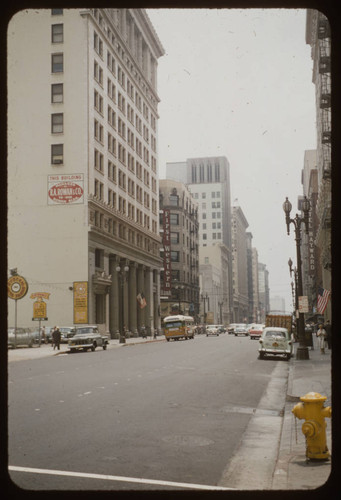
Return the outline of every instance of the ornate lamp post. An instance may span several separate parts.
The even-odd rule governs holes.
[[[204,324],[206,324],[207,315],[206,308],[206,302],[207,300],[208,308],[209,310],[209,297],[207,293],[207,291],[205,295],[201,294],[201,298],[204,302]]]
[[[302,205],[303,217],[296,214],[295,218],[291,220],[290,215],[292,205],[287,197],[283,204],[283,208],[286,217],[287,233],[290,234],[290,224],[293,224],[295,229],[295,235],[297,259],[297,286],[296,303],[298,303],[300,298],[303,294],[302,272],[301,253],[301,225],[303,221],[305,225],[305,230],[308,235],[309,228],[309,220],[310,202],[305,195]],[[299,345],[296,356],[297,359],[309,359],[309,352],[307,347],[304,342],[305,330],[303,313],[299,312],[299,315],[297,325],[297,330]]]
[[[295,313],[295,317],[296,315],[299,307],[298,300],[297,279],[297,269],[292,267],[293,263],[293,262],[290,257],[288,263],[289,266],[290,276],[291,278],[293,272],[294,276],[294,282],[291,282],[292,286],[293,305],[294,307]]]
[[[115,268],[119,278],[120,288],[119,286],[120,292],[120,297],[119,302],[120,300],[119,313],[119,332],[120,334],[119,339],[119,343],[126,343],[125,330],[124,320],[125,314],[124,307],[125,303],[124,298],[124,289],[128,274],[129,268],[126,264],[122,269],[119,265]]]

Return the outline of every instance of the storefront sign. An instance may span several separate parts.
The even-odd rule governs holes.
[[[164,270],[163,272],[162,295],[166,297],[171,297],[171,242],[170,219],[170,209],[163,209],[163,245],[164,249],[163,262],[163,266]]]
[[[48,204],[53,205],[80,204],[84,202],[84,183],[83,174],[65,174],[61,175],[48,175]]]
[[[74,324],[88,324],[88,282],[84,281],[82,282],[74,282],[73,285],[74,310]]]

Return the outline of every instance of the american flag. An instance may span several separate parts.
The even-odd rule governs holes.
[[[330,295],[330,291],[327,290],[322,288],[323,287],[318,287],[317,307],[317,312],[321,314],[323,314],[327,306]]]

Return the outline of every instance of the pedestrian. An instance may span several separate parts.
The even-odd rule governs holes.
[[[325,328],[327,339],[328,350],[329,349],[331,349],[331,339],[332,331],[331,333],[332,327],[329,320],[327,320],[324,328]]]
[[[319,342],[319,346],[321,351],[321,354],[325,354],[325,341],[327,334],[325,329],[324,329],[322,324],[319,324],[319,329],[318,329],[316,334],[318,338]]]
[[[58,326],[55,326],[52,334],[53,344],[53,348],[54,350],[56,346],[59,351],[60,349],[61,333]]]
[[[141,332],[142,338],[147,338],[146,329],[144,325],[144,323],[141,327]]]

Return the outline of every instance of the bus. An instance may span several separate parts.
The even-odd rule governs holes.
[[[171,339],[175,340],[179,340],[180,338],[189,339],[193,339],[194,337],[195,326],[193,317],[189,316],[179,315],[172,315],[164,318],[164,332],[167,342]]]

